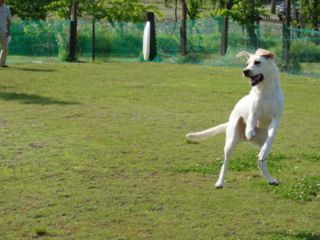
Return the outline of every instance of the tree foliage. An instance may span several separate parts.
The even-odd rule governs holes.
[[[255,22],[257,22],[259,16],[266,16],[266,11],[263,7],[263,0],[186,0],[188,17],[193,20],[201,17],[201,11],[211,9],[211,16],[227,16],[236,21],[242,26],[247,29]],[[161,12],[157,9],[156,5],[146,5],[143,0],[79,0],[78,15],[81,17],[92,17],[96,19],[107,19],[111,22],[122,21],[134,21],[132,22],[142,21],[146,10],[154,11],[158,16],[162,16]],[[12,14],[18,16],[23,19],[45,19],[49,16],[57,16],[66,19],[70,18],[71,0],[7,0],[7,5],[10,5]],[[299,18],[293,21],[293,25],[306,28],[319,28],[320,16],[320,0],[292,0],[291,3],[298,7],[300,15]],[[170,0],[163,0],[163,3],[167,6]],[[171,0],[176,6],[179,0]],[[153,0],[154,4],[160,3],[158,0]]]
[[[7,0],[7,5],[9,5],[12,13],[14,15],[16,15],[25,20],[34,19],[46,19],[47,15],[48,12],[46,8],[47,6],[51,1],[52,0],[27,0],[29,1],[23,0]]]
[[[203,0],[188,0],[186,1],[187,5],[187,11],[188,15],[191,20],[194,20],[200,17],[200,11],[203,6],[204,2]]]
[[[66,19],[70,19],[71,9],[72,4],[71,0],[52,0],[50,4],[47,7],[48,11],[55,13],[58,17],[64,18]],[[82,6],[82,1],[80,1],[80,6]]]
[[[95,18],[96,19],[100,19],[105,17],[106,15],[106,11],[105,6],[106,0],[78,0],[78,16],[91,16]],[[66,19],[70,19],[71,10],[71,6],[72,0],[51,0],[51,2],[47,7],[48,11],[52,12],[53,13],[59,17]]]
[[[299,2],[300,8],[301,6],[300,13],[300,17],[298,22],[296,22],[296,25],[299,25],[300,27],[311,28],[319,29],[320,17],[320,0],[300,0]]]
[[[227,16],[232,18],[233,20],[238,22],[241,26],[246,27],[255,22],[259,21],[259,17],[263,16],[267,16],[267,12],[264,8],[261,0],[210,0],[213,5],[213,11],[210,13],[214,16]],[[225,6],[229,5],[229,9]]]
[[[144,20],[145,12],[149,10],[149,11],[153,11],[160,16],[162,16],[162,15],[155,6],[146,6],[142,4],[137,0],[105,0],[105,4],[104,4],[106,12],[106,16],[105,17],[111,22],[117,21],[124,22],[137,22],[142,21]]]
[[[248,47],[252,47],[254,48],[258,47],[258,42],[259,40],[256,31],[256,26],[259,22],[261,16],[268,16],[264,8],[261,0],[211,0],[212,6],[213,4],[213,9],[211,13],[214,16],[225,16],[229,17],[240,24],[243,28],[247,30],[249,37]]]
[[[121,21],[128,22],[133,21],[131,22],[143,21],[146,10],[151,10],[155,11],[158,15],[162,15],[155,6],[146,6],[140,3],[139,4],[139,0],[79,0],[78,11],[78,15],[83,17],[87,16],[92,17],[96,19],[101,19],[106,18],[109,22]],[[71,0],[54,0],[48,5],[48,9],[53,12],[58,16],[66,19],[70,19]]]

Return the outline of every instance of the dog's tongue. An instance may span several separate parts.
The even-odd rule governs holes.
[[[257,81],[260,77],[260,75],[257,75],[251,78],[252,81]]]
[[[252,87],[257,85],[258,84],[263,80],[263,76],[260,74],[255,76],[254,75],[251,79],[250,77],[250,84]]]

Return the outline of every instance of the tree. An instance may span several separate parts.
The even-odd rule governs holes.
[[[211,12],[213,16],[226,16],[231,18],[240,24],[240,25],[247,30],[249,37],[250,41],[248,42],[249,47],[256,48],[258,45],[258,37],[255,30],[256,26],[259,22],[261,16],[268,16],[264,8],[261,0],[211,0],[213,7],[213,11]],[[230,5],[229,9],[225,6]]]
[[[48,12],[47,7],[51,1],[52,0],[27,0],[29,1],[23,0],[7,0],[7,5],[9,5],[11,9],[12,15],[16,15],[25,20],[37,20],[41,19],[42,20],[46,19],[47,15]]]
[[[181,48],[181,55],[184,56],[187,54],[187,33],[186,28],[187,10],[187,5],[186,0],[181,0],[182,15],[182,19],[180,29]]]
[[[77,43],[77,18],[78,0],[71,0],[71,8],[70,12],[71,12],[70,31],[68,48],[69,52],[67,61],[76,61]]]
[[[142,4],[137,0],[105,0],[106,2],[105,7],[106,5],[106,18],[107,18],[109,22],[113,22],[117,21],[124,22],[137,22],[144,21],[145,12],[148,11],[152,11],[156,13],[157,15],[162,16],[160,12],[155,6],[151,5],[152,6],[147,6]]]
[[[271,13],[274,14],[276,13],[276,3],[277,5],[276,0],[271,0]]]
[[[104,5],[105,1],[107,0],[80,0],[78,4],[78,15],[81,16],[85,16],[87,15],[94,16],[95,19],[100,19],[105,17],[106,15],[106,11]],[[72,0],[52,0],[49,2],[51,2],[47,7],[47,9],[55,14],[59,17],[69,20],[71,16]]]
[[[300,27],[308,28],[319,29],[318,24],[320,21],[320,0],[300,0],[300,17],[300,21],[296,21],[295,25],[300,25]]]
[[[144,21],[145,11],[154,11],[157,15],[162,16],[158,9],[154,6],[146,6],[142,4],[137,0],[80,0],[78,8],[78,16],[93,16],[94,19],[101,19],[106,18],[109,22],[113,23],[118,21],[125,22],[133,22]],[[70,19],[71,0],[52,0],[48,7],[48,9],[56,14],[60,17],[67,19]]]
[[[203,5],[204,1],[202,0],[188,0],[186,1],[188,8],[187,6],[187,11],[188,15],[191,20],[194,20],[200,17],[200,11]]]

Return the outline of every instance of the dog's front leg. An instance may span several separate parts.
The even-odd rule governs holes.
[[[259,168],[270,185],[278,185],[278,181],[272,178],[272,176],[268,173],[267,166],[267,159],[272,147],[273,140],[274,138],[279,125],[279,120],[275,118],[272,118],[272,121],[268,129],[268,134],[267,138],[265,142],[261,148],[260,152],[258,156],[259,164],[258,163]]]
[[[246,123],[245,136],[247,140],[252,140],[256,135],[255,129],[257,121],[256,122],[256,118],[255,115],[251,112],[249,115],[247,120]]]
[[[271,150],[272,144],[278,128],[279,124],[279,120],[274,117],[273,117],[270,125],[268,128],[268,134],[267,138],[265,142],[261,148],[260,152],[258,156],[259,156],[259,160],[263,160],[262,161],[266,160]]]

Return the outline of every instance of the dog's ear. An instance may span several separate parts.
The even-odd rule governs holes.
[[[239,52],[236,56],[237,58],[242,57],[246,57],[246,59],[249,59],[251,55],[249,52],[245,51],[243,51]]]
[[[267,50],[259,48],[258,50],[257,48],[255,55],[264,57],[268,59],[274,59],[274,54]]]

